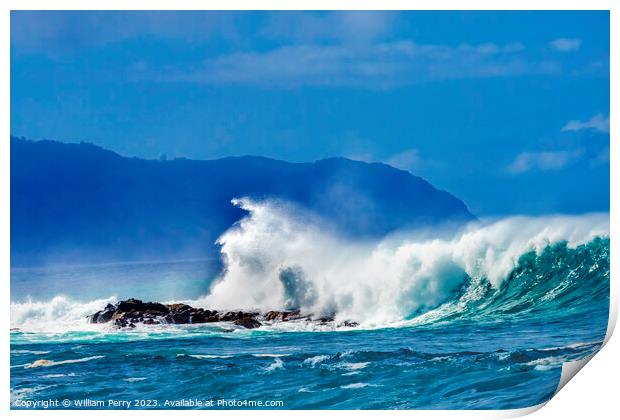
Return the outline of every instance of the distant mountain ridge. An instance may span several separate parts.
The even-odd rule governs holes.
[[[377,237],[404,227],[432,226],[440,223],[469,221],[474,218],[463,202],[446,192],[438,190],[423,179],[384,164],[359,162],[343,158],[329,158],[310,163],[292,163],[261,157],[230,157],[213,160],[148,160],[124,157],[89,143],[62,143],[48,140],[34,141],[11,137],[11,262],[13,266],[27,266],[58,262],[105,262],[168,258],[191,258],[215,256],[218,251],[214,243],[218,236],[246,213],[231,204],[231,198],[246,197],[257,199],[276,198],[291,202],[321,216],[343,234],[359,237]]]

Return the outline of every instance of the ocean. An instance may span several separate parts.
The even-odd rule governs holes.
[[[427,235],[401,235],[375,243],[353,243],[311,228],[266,206],[250,207],[250,216],[220,237],[224,270],[212,261],[163,262],[12,270],[11,339],[11,400],[13,408],[104,408],[157,409],[175,408],[392,409],[507,409],[529,407],[549,400],[557,388],[563,363],[583,358],[599,351],[606,333],[609,310],[609,250],[608,215],[537,218],[513,218],[480,223],[453,236],[429,239]],[[225,322],[193,325],[139,325],[134,329],[116,329],[109,324],[89,324],[86,317],[111,302],[130,297],[168,302],[182,301],[205,308],[301,308],[305,313],[332,314],[336,321],[323,323],[304,321],[267,323],[251,331]],[[340,322],[349,319],[360,325],[346,328]]]

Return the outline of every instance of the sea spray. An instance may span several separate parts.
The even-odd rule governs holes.
[[[88,316],[104,307],[109,303],[114,303],[117,299],[113,296],[84,303],[62,296],[57,296],[49,301],[40,301],[28,300],[24,302],[11,302],[10,309],[10,319],[12,328],[19,328],[34,332],[62,332],[73,329],[76,330],[93,330],[92,324],[88,324],[86,320]]]
[[[353,319],[367,326],[380,325],[412,318],[455,298],[470,281],[483,279],[497,290],[516,266],[521,256],[530,251],[539,253],[552,244],[565,241],[572,248],[609,234],[609,214],[592,214],[576,216],[513,217],[472,223],[449,238],[417,240],[415,232],[401,232],[373,243],[366,241],[353,241],[326,230],[319,224],[309,224],[302,213],[295,213],[290,207],[267,201],[258,203],[247,199],[234,201],[250,214],[219,238],[226,267],[223,276],[217,280],[209,294],[197,302],[204,307],[242,308],[264,310],[285,309],[294,301],[304,313],[335,315],[337,320]],[[301,290],[301,295],[290,294]]]
[[[238,204],[250,213],[220,237],[225,270],[207,295],[199,299],[185,301],[190,305],[209,309],[280,310],[298,306],[303,313],[335,316],[337,322],[352,320],[362,323],[361,328],[427,323],[468,311],[470,316],[498,309],[506,280],[510,279],[521,258],[529,253],[540,256],[550,245],[565,244],[569,250],[609,235],[609,214],[593,214],[573,216],[517,217],[475,222],[448,236],[443,232],[434,239],[426,232],[399,232],[377,241],[357,241],[337,235],[318,220],[296,211],[293,207],[271,202],[256,203],[249,200],[238,200]],[[116,301],[115,296],[84,303],[58,295],[50,301],[11,302],[11,327],[32,332],[102,331],[106,326],[87,324],[87,316]],[[335,326],[298,322],[267,327],[276,331],[331,331]],[[602,250],[593,251],[603,260],[590,263],[600,267],[594,274],[609,281],[609,240]],[[552,301],[568,286],[547,282],[539,297],[543,301]],[[157,336],[173,329],[189,334],[191,329],[169,326],[158,327],[148,326],[149,336]],[[214,327],[212,333],[221,334],[224,329]],[[509,301],[504,305],[517,305]]]

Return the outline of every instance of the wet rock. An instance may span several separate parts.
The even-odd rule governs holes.
[[[330,316],[326,316],[315,319],[322,324],[326,324],[332,322],[334,322],[334,317]]]
[[[185,324],[190,323],[191,313],[191,309],[184,309],[179,311],[175,311],[171,313],[169,318],[172,322],[170,323],[179,324]]]
[[[246,318],[238,319],[234,321],[234,324],[248,329],[252,329],[260,327],[262,325],[260,322],[253,318],[248,317]]]
[[[222,321],[234,321],[239,319],[243,319],[245,317],[245,313],[240,311],[236,312],[227,312],[220,317],[221,322]]]
[[[107,322],[111,320],[113,315],[116,310],[116,306],[111,304],[107,304],[103,310],[97,312],[91,316],[90,323],[103,323]]]
[[[300,315],[299,309],[294,311],[270,311],[265,314],[264,317],[266,321],[285,321],[297,319],[302,319],[306,317]]]
[[[174,304],[168,305],[169,310],[173,312],[178,312],[194,309],[190,306],[185,304],[178,303]]]
[[[142,302],[141,300],[133,299],[129,299],[124,301],[120,301],[116,306],[116,311],[119,311],[129,313],[149,313],[155,315],[167,315],[170,311],[169,307],[163,304],[155,302]]]
[[[126,313],[124,312],[119,311],[115,311],[112,316],[111,319],[111,320],[115,321],[120,320],[124,320]]]
[[[197,324],[217,322],[230,322],[248,329],[260,327],[262,325],[261,321],[276,322],[288,322],[302,319],[321,323],[334,322],[334,317],[323,317],[315,320],[309,315],[301,314],[299,310],[283,311],[270,311],[262,315],[256,312],[233,311],[221,312],[199,308],[195,308],[187,304],[177,303],[167,305],[155,302],[146,302],[136,299],[128,299],[114,304],[109,304],[102,310],[95,313],[89,317],[90,323],[105,323],[110,322],[118,328],[133,328],[138,324],[148,325],[171,324]],[[341,325],[350,326],[358,326],[354,321],[347,321]]]
[[[130,322],[125,319],[121,318],[118,318],[113,320],[113,323],[116,327],[121,328],[128,328],[126,327],[132,328],[136,325]]]

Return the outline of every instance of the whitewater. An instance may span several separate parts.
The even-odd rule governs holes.
[[[514,217],[478,220],[464,226],[399,231],[382,238],[353,238],[339,234],[325,221],[285,202],[241,199],[234,202],[247,211],[247,215],[219,237],[223,269],[204,282],[204,292],[170,296],[164,303],[181,302],[206,309],[259,311],[300,309],[302,313],[335,317],[334,323],[306,322],[267,323],[252,331],[226,323],[146,326],[121,331],[108,324],[88,324],[87,317],[109,303],[134,296],[120,282],[113,294],[83,301],[78,294],[58,294],[50,300],[14,298],[11,304],[11,399],[58,398],[70,392],[82,394],[81,387],[103,397],[206,397],[284,399],[284,408],[517,408],[544,402],[552,396],[559,379],[562,363],[591,355],[600,348],[606,332],[609,307],[609,214]],[[346,319],[360,323],[355,327],[341,326]],[[114,379],[107,375],[112,366],[117,370]],[[260,376],[259,384],[248,379]]]
[[[225,268],[205,296],[181,300],[195,307],[259,311],[299,309],[304,313],[320,316],[334,315],[337,321],[354,320],[366,327],[386,326],[396,322],[409,320],[453,299],[468,286],[472,289],[485,284],[497,291],[516,267],[521,257],[531,251],[538,255],[550,245],[561,243],[572,249],[596,239],[609,237],[609,215],[604,213],[573,216],[516,217],[474,222],[448,237],[447,233],[422,231],[398,232],[378,241],[352,241],[322,229],[321,222],[307,223],[313,216],[288,204],[276,201],[259,203],[244,199],[233,202],[248,212],[247,216],[226,232],[218,239]],[[11,325],[15,328],[44,328],[56,325],[62,328],[80,328],[86,316],[117,300],[120,296],[111,296],[83,303],[60,295],[49,301],[13,302],[11,306]]]

